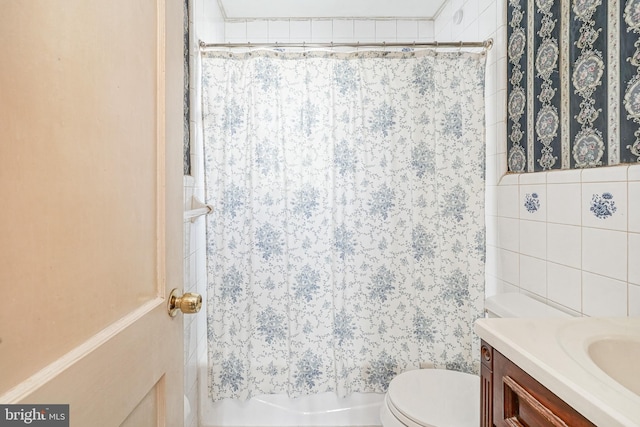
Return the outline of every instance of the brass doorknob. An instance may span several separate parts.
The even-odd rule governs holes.
[[[202,303],[202,298],[200,294],[194,293],[186,293],[180,296],[180,291],[176,288],[171,291],[168,300],[168,312],[171,317],[175,317],[179,310],[180,311],[185,314],[197,313],[201,309]]]

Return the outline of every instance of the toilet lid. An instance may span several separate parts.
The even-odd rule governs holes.
[[[390,384],[387,395],[387,401],[390,409],[398,419],[406,425],[444,427],[463,427],[478,426],[480,421],[480,385],[478,376],[454,371],[439,369],[422,369],[404,372],[393,379]]]

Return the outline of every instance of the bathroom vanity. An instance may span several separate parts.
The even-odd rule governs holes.
[[[589,427],[596,426],[499,352],[482,340],[481,351],[481,427],[526,426],[563,426]]]
[[[479,319],[474,327],[481,339],[481,427],[524,426],[561,426],[640,427],[640,318],[599,319],[595,318],[571,318],[567,319]]]

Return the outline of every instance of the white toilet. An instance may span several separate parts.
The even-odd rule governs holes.
[[[441,369],[419,369],[403,372],[391,381],[380,410],[380,418],[383,427],[476,427],[480,425],[480,381],[477,375]],[[504,293],[486,299],[485,304],[487,317],[570,317],[570,315],[519,293]]]

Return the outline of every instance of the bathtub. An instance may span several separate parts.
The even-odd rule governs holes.
[[[199,411],[200,427],[265,427],[330,426],[334,427],[343,426],[380,426],[379,411],[385,395],[377,393],[355,393],[345,398],[338,398],[334,393],[325,393],[293,399],[283,395],[265,395],[257,396],[244,402],[238,400],[226,399],[214,403],[209,399],[206,381],[207,375],[207,370],[206,366],[199,368]]]

